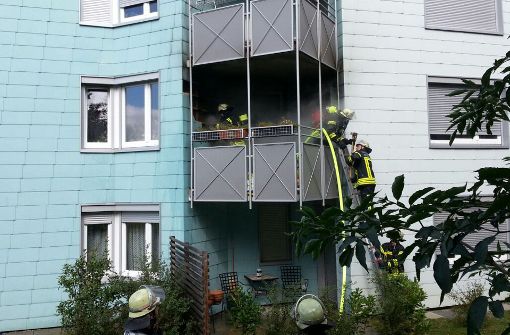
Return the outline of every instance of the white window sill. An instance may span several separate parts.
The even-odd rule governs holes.
[[[140,147],[124,148],[120,149],[104,148],[99,149],[95,148],[81,148],[80,152],[83,153],[102,153],[106,154],[117,153],[134,152],[151,151],[159,151],[161,147],[157,146],[152,146],[154,147]]]
[[[158,12],[157,15],[148,17],[149,16],[145,16],[140,18],[136,17],[132,18],[132,20],[124,21],[114,24],[108,24],[92,22],[85,22],[81,21],[78,23],[82,26],[90,26],[108,28],[114,28],[134,24],[157,20],[159,20],[160,17]]]

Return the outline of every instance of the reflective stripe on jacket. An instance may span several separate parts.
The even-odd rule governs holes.
[[[366,151],[362,150],[354,152],[347,158],[348,164],[352,166],[355,170],[355,177],[356,181],[354,185],[355,188],[359,186],[366,185],[375,185],[376,183],[375,174],[373,170],[372,165],[371,159],[369,155]]]

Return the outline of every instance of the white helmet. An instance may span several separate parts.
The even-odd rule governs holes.
[[[350,120],[353,118],[354,114],[354,113],[351,109],[345,108],[340,112],[341,115]]]
[[[360,140],[356,145],[360,145],[366,147],[366,148],[370,148],[370,146],[368,142],[364,140]]]
[[[310,294],[306,294],[299,298],[291,312],[291,317],[295,321],[297,326],[301,329],[305,329],[311,326],[322,324],[327,324],[327,321],[325,313],[325,307],[321,301],[314,295]]]

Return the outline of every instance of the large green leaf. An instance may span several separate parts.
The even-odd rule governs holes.
[[[395,178],[393,183],[392,186],[392,193],[396,200],[399,200],[402,194],[404,186],[404,179],[405,179],[404,175],[400,175]]]
[[[501,301],[490,301],[489,304],[489,308],[493,315],[497,318],[503,318],[504,316],[504,309]]]
[[[409,199],[409,204],[412,205],[413,203],[424,195],[428,193],[433,190],[434,190],[434,187],[426,187],[426,188],[419,190],[412,194]]]
[[[484,296],[480,296],[474,300],[469,309],[468,313],[467,324],[468,322],[467,333],[469,335],[480,335],[480,330],[482,326],[487,312],[488,302],[488,297]]]
[[[449,261],[447,257],[443,255],[438,255],[435,260],[433,268],[434,272],[434,277],[438,285],[441,289],[443,293],[448,293],[452,290],[452,285],[450,274],[450,266]],[[442,304],[442,298],[441,301]]]
[[[477,244],[475,248],[475,260],[479,263],[483,263],[487,257],[488,253],[488,246],[495,240],[495,236],[491,236],[484,239]]]
[[[356,245],[356,257],[362,267],[369,273],[366,261],[366,258],[365,247],[362,241],[358,240],[357,244]]]

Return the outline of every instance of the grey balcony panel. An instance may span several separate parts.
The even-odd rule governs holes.
[[[303,201],[322,200],[321,185],[321,163],[320,146],[312,144],[306,144],[304,143],[302,148],[303,156],[303,175],[301,189],[303,193]]]
[[[255,56],[274,53],[289,51],[293,49],[293,8],[291,0],[256,0],[251,2],[251,33],[252,42],[251,55]]]
[[[245,146],[231,146],[229,147],[206,147],[194,149],[194,201],[221,201],[240,202],[247,201],[246,148]]]
[[[253,182],[254,186],[253,197],[253,201],[264,202],[293,202],[297,200],[296,173],[296,148],[295,143],[273,143],[269,144],[253,144],[254,172],[254,178]]]
[[[196,65],[229,60],[243,58],[244,56],[244,3],[193,14],[193,64]]]
[[[334,164],[330,149],[327,147],[325,147],[325,192],[324,190],[325,195],[325,199],[333,199],[338,198],[338,193],[336,176]],[[340,160],[338,160],[338,154],[337,156],[338,164],[340,164]]]
[[[323,13],[321,13],[320,34],[321,32],[321,62],[335,69],[337,62],[336,49],[337,51],[336,43],[335,24],[334,20],[333,20]]]
[[[317,8],[306,0],[300,1],[299,16],[299,50],[308,55],[318,60],[318,45],[317,22]]]

